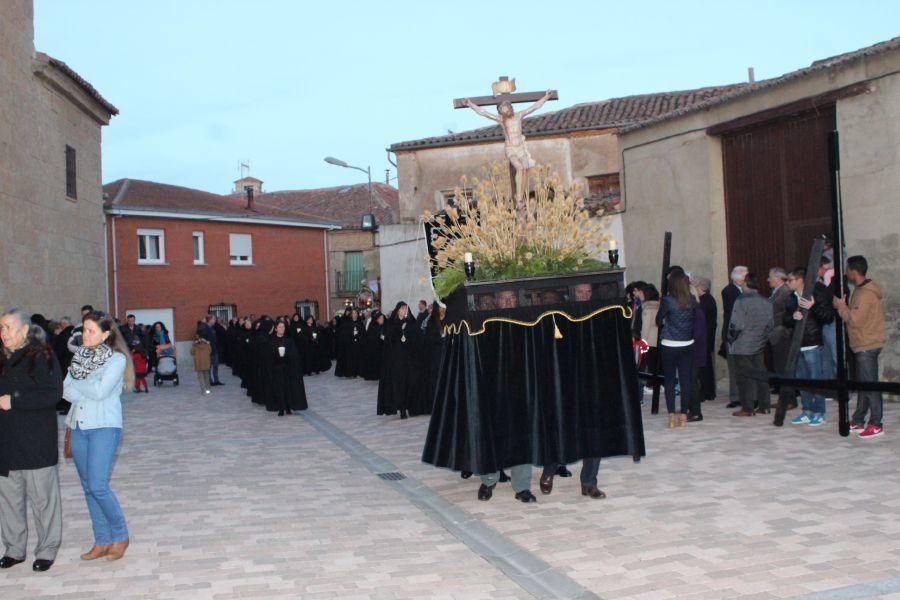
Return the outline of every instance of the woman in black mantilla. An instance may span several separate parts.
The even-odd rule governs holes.
[[[401,301],[396,306],[385,326],[386,334],[384,360],[378,393],[377,415],[393,415],[399,411],[401,419],[407,419],[407,413],[413,405],[412,401],[416,391],[414,367],[418,364],[416,357],[419,341],[419,331],[415,320],[409,313],[408,305]]]
[[[359,318],[359,312],[355,309],[351,309],[345,318],[338,326],[337,339],[337,361],[334,374],[339,377],[354,378],[359,377],[362,349],[362,343],[364,332],[363,322]]]
[[[265,360],[269,343],[269,337],[274,327],[274,322],[266,316],[262,316],[254,325],[254,331],[249,343],[249,363],[248,367],[250,376],[248,383],[248,393],[253,403],[264,405],[268,404],[269,382],[266,375]]]
[[[267,410],[271,412],[278,411],[278,416],[290,414],[295,410],[304,410],[308,408],[299,353],[293,339],[287,335],[287,324],[280,320],[275,326],[273,332],[268,341],[263,359],[264,372],[268,383],[268,391],[265,402]]]
[[[307,337],[305,333],[305,324],[299,313],[294,313],[291,318],[287,328],[286,335],[292,339],[296,345],[299,355],[302,372],[306,375],[312,374],[310,350]]]
[[[386,319],[384,314],[377,310],[374,310],[371,316],[371,321],[365,335],[363,351],[363,360],[361,368],[361,373],[364,379],[370,381],[375,381],[379,380],[381,375],[386,334],[385,327]]]
[[[304,363],[305,375],[316,374],[328,371],[331,367],[330,348],[330,340],[328,336],[324,334],[324,330],[317,323],[315,319],[312,315],[308,315],[305,320],[303,330],[303,334],[308,350],[309,362]]]
[[[435,301],[425,323],[421,356],[424,358],[420,376],[422,381],[421,391],[415,398],[417,405],[411,412],[415,414],[431,414],[434,397],[440,371],[444,338],[443,321],[447,309]]]

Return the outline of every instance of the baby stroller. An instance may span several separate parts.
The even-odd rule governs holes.
[[[157,365],[154,373],[153,386],[159,386],[161,382],[168,381],[172,381],[175,386],[179,386],[179,378],[177,370],[177,365],[174,354],[174,348],[168,344],[157,346],[157,352],[159,356]]]

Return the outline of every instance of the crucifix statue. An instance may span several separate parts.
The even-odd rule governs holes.
[[[510,181],[512,194],[515,200],[517,222],[521,223],[524,219],[525,196],[527,192],[528,171],[537,164],[528,152],[522,126],[522,119],[542,107],[546,101],[559,99],[556,91],[550,89],[544,93],[515,93],[515,80],[507,77],[501,77],[492,86],[493,96],[458,99],[454,100],[454,108],[470,108],[479,114],[500,124],[505,139],[505,153],[510,164]],[[534,102],[531,106],[517,113],[513,109],[513,103]],[[498,114],[492,114],[481,107],[496,105]]]

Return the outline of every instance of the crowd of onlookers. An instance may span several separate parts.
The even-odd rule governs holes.
[[[760,293],[764,282],[742,265],[732,268],[729,284],[720,291],[723,319],[720,338],[717,334],[718,305],[710,292],[710,280],[673,265],[666,278],[668,291],[663,298],[655,286],[641,281],[629,284],[625,290],[633,308],[632,329],[643,373],[662,371],[669,428],[703,420],[702,403],[716,398],[714,351],[718,340],[718,354],[727,361],[729,386],[728,407],[736,418],[772,413],[772,404],[768,373],[799,379],[834,379],[837,360],[835,322],[840,318],[845,325],[856,381],[878,381],[878,358],[885,341],[885,325],[882,304],[883,288],[867,277],[868,265],[864,256],[851,256],[846,262],[847,279],[854,291],[836,289],[831,252],[823,253],[816,276],[808,278],[805,267],[797,267],[789,272],[778,266],[768,270],[768,297]],[[826,423],[826,394],[820,388],[780,386],[777,401],[788,410],[796,409],[799,395],[801,412],[790,420],[792,424],[816,427]],[[860,391],[849,429],[865,440],[882,435],[882,393]],[[799,352],[791,365],[790,350],[799,327]],[[805,289],[807,278],[814,282],[810,289]],[[781,425],[780,418],[776,410],[775,425]]]

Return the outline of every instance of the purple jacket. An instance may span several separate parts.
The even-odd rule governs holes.
[[[693,331],[693,338],[694,342],[693,347],[694,351],[693,360],[693,366],[696,368],[701,368],[706,366],[707,351],[706,344],[707,340],[706,321],[704,313],[699,304],[694,306]]]

